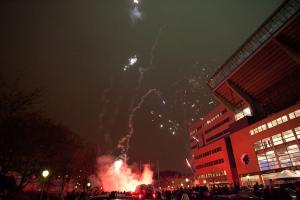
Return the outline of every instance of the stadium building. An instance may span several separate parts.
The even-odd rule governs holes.
[[[283,3],[259,28],[216,72],[209,80],[208,84],[215,98],[221,104],[205,117],[194,124],[190,129],[191,147],[194,161],[193,165],[197,176],[204,183],[208,182],[217,183],[231,183],[238,182],[242,184],[251,184],[255,182],[266,183],[274,176],[286,169],[295,170],[300,169],[300,148],[299,144],[300,134],[300,12],[300,0],[288,0]]]

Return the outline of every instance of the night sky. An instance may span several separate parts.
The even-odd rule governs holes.
[[[8,81],[15,80],[17,76],[22,76],[22,87],[26,90],[33,88],[41,88],[44,92],[43,107],[47,116],[66,125],[89,142],[98,144],[107,152],[118,155],[117,144],[119,139],[125,135],[128,128],[128,117],[131,110],[148,90],[154,88],[161,92],[149,95],[140,109],[134,114],[134,134],[130,143],[129,157],[131,162],[159,162],[161,168],[189,172],[184,160],[191,157],[187,129],[190,124],[199,119],[216,105],[206,84],[207,79],[259,26],[284,0],[141,0],[139,9],[143,16],[138,19],[133,19],[130,12],[133,8],[133,0],[53,0],[49,1],[15,0],[3,0],[0,4],[0,71],[1,79]],[[128,59],[135,56],[139,60],[131,66],[128,65]],[[140,71],[145,71],[139,86]]]

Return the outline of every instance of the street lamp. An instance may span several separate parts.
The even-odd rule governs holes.
[[[46,179],[49,175],[50,174],[49,170],[43,170],[42,173],[43,178],[45,178]]]
[[[50,175],[50,171],[48,170],[43,170],[41,174],[43,178],[44,178],[41,192],[40,199],[41,200],[43,199],[43,195],[45,187],[45,182],[49,175]]]

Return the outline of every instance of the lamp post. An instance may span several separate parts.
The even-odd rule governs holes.
[[[43,198],[43,197],[45,186],[45,182],[48,177],[50,173],[50,171],[48,170],[43,170],[41,174],[43,179],[42,181],[43,181],[41,193],[40,198],[40,200],[44,199]]]

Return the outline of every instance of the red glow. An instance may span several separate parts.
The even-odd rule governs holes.
[[[115,160],[110,156],[103,156],[98,159],[98,177],[103,187],[106,191],[134,191],[138,185],[145,184],[151,184],[152,182],[153,173],[151,170],[149,165],[145,165],[142,173],[133,172],[133,169],[129,166],[122,160]]]

